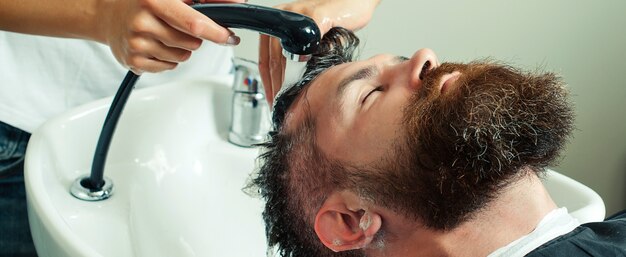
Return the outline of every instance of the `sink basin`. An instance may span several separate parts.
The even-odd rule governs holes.
[[[133,93],[120,120],[110,148],[105,175],[115,183],[114,195],[105,201],[89,202],[79,200],[70,195],[69,188],[75,179],[89,172],[95,145],[111,98],[101,100],[79,107],[49,121],[35,132],[30,139],[25,167],[29,218],[34,241],[39,255],[43,257],[54,256],[241,256],[250,257],[266,255],[266,242],[261,214],[263,202],[242,192],[259,150],[239,147],[227,142],[231,101],[230,78],[216,78],[209,81],[186,81],[138,90]],[[591,189],[567,177],[550,170],[546,176],[545,183],[558,205],[568,207],[571,213],[583,222],[602,220],[604,216],[604,206],[600,197]]]
[[[114,194],[110,199],[97,202],[88,202],[76,199],[68,193],[71,183],[82,174],[89,173],[96,142],[111,99],[105,99],[79,107],[49,121],[33,134],[28,149],[25,175],[30,222],[34,240],[39,256],[264,256],[266,251],[261,200],[246,195],[242,190],[253,167],[258,150],[238,147],[226,141],[230,118],[231,78],[217,78],[209,81],[182,82],[134,91],[120,120],[111,145],[105,173],[115,183]]]

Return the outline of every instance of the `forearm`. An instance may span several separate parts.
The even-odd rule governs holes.
[[[338,26],[346,28],[350,30],[358,30],[365,26],[369,21],[374,11],[381,0],[299,0],[294,2],[279,5],[278,8],[296,12],[307,15],[314,19],[323,32],[328,31],[330,28]]]
[[[77,38],[93,40],[100,42],[105,42],[99,26],[105,22],[98,18],[101,17],[100,12],[106,11],[106,8],[102,8],[107,0],[47,0],[43,1],[25,0],[0,0],[0,30],[22,33],[58,37]]]
[[[364,0],[360,1],[356,1],[361,3],[358,3],[354,2],[351,4],[355,6],[359,4],[364,5],[364,9],[368,10],[367,11],[361,12],[355,15],[362,15],[362,17],[354,17],[352,18],[360,21],[356,22],[360,25],[359,26],[351,29],[356,30],[360,29],[369,23],[374,12],[376,8],[382,0]],[[341,24],[341,17],[340,20],[336,23]],[[351,14],[354,15],[356,14]]]

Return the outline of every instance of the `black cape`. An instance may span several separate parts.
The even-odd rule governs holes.
[[[596,222],[583,224],[571,232],[556,238],[550,241],[529,253],[525,256],[532,257],[557,257],[561,256],[572,257],[584,256],[605,257],[611,257],[615,256],[626,257],[626,209],[608,218],[602,222]]]

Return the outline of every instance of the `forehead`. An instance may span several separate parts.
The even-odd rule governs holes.
[[[284,130],[290,132],[297,129],[305,123],[305,121],[309,120],[315,123],[317,116],[323,114],[334,115],[340,106],[336,98],[337,88],[344,73],[351,69],[355,63],[351,62],[334,66],[326,70],[304,87],[302,91],[287,110],[283,126]]]

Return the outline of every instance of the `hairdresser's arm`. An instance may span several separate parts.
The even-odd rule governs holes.
[[[192,51],[199,47],[203,39],[223,44],[237,44],[239,39],[228,30],[220,26],[205,16],[189,7],[191,0],[115,0],[46,0],[42,1],[26,0],[0,0],[0,30],[47,36],[75,38],[91,40],[109,45],[114,55],[121,64],[139,74],[144,71],[155,72],[172,69],[179,63],[188,59]],[[242,2],[245,0],[225,0],[229,2]],[[210,2],[214,0],[205,0],[201,2]]]
[[[277,6],[277,8],[303,14],[312,18],[317,23],[323,35],[333,27],[343,27],[355,31],[365,26],[370,20],[373,13],[380,0],[300,0],[294,2]],[[285,63],[285,59],[282,55],[282,49],[278,40],[269,37],[265,35],[260,35],[259,63],[259,68],[262,78],[267,99],[271,104],[282,84],[284,77]]]

